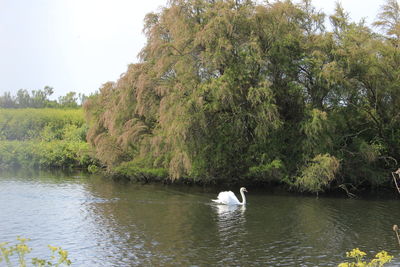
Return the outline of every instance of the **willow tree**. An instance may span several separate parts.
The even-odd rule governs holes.
[[[125,160],[127,156],[146,167],[163,167],[169,170],[171,177],[176,178],[189,175],[214,178],[218,176],[227,177],[245,172],[251,162],[248,158],[249,149],[257,142],[265,142],[268,132],[279,127],[279,117],[270,84],[263,72],[264,59],[255,33],[249,39],[254,23],[255,4],[249,1],[240,2],[234,1],[170,1],[169,6],[160,13],[151,13],[146,16],[144,30],[148,41],[140,55],[143,63],[131,67],[118,83],[105,85],[98,96],[92,99],[87,105],[88,114],[92,114],[94,127],[90,130],[89,139],[95,146],[100,157],[119,156],[108,160],[107,164],[117,164]],[[95,111],[100,104],[102,111]],[[104,103],[95,103],[100,100],[104,98]],[[140,141],[132,137],[138,135]],[[137,71],[136,76],[131,73]],[[113,154],[108,152],[112,148]]]
[[[143,28],[148,41],[140,53],[140,63],[131,65],[116,83],[105,83],[97,95],[86,101],[86,111],[90,126],[88,138],[100,160],[111,169],[122,164],[132,166],[137,170],[164,169],[173,180],[184,177],[206,181],[221,179],[232,181],[243,177],[259,182],[272,181],[284,182],[317,192],[333,185],[344,183],[362,184],[366,182],[378,184],[387,181],[379,175],[393,167],[399,156],[399,82],[399,58],[396,9],[384,8],[375,24],[387,30],[383,35],[376,33],[362,22],[354,24],[339,4],[330,19],[332,31],[325,30],[325,14],[315,9],[308,0],[296,4],[289,0],[260,4],[253,1],[213,0],[171,0],[160,12],[147,14]]]

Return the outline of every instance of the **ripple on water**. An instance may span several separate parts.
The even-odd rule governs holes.
[[[336,266],[344,257],[344,252],[357,246],[371,253],[384,249],[398,256],[398,249],[391,228],[392,224],[399,224],[400,210],[396,201],[384,200],[356,200],[285,196],[262,194],[249,194],[247,207],[232,207],[214,204],[210,201],[215,195],[180,187],[142,186],[113,183],[107,180],[74,178],[62,180],[49,176],[44,179],[0,178],[0,241],[13,241],[18,234],[32,239],[30,244],[34,249],[34,256],[48,255],[47,244],[60,246],[68,250],[76,266],[160,266],[165,265],[202,266],[225,265],[248,266]]]

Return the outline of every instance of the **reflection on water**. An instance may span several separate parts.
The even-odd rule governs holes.
[[[218,220],[217,223],[218,227],[218,231],[221,242],[227,246],[229,246],[233,243],[231,238],[232,236],[236,239],[238,235],[244,234],[245,230],[245,224],[246,220],[245,215],[246,206],[232,205],[214,205],[218,216]]]
[[[246,206],[244,205],[229,205],[215,204],[216,209],[219,217],[223,221],[239,217],[243,217],[246,210]]]
[[[221,261],[220,259],[219,264],[227,265],[231,265],[240,258],[240,248],[245,245],[244,240],[246,240],[246,228],[245,226],[246,220],[245,216],[246,206],[234,205],[224,205],[218,204],[214,206],[218,216],[218,220],[217,223],[218,227],[219,247],[223,249],[219,252],[221,256]]]
[[[0,173],[0,241],[14,241],[17,235],[32,238],[30,245],[34,248],[32,256],[41,257],[48,255],[47,244],[60,246],[69,251],[75,266],[211,266],[335,266],[344,259],[345,251],[357,247],[371,254],[385,249],[396,257],[393,266],[400,265],[398,247],[391,226],[400,223],[400,211],[397,200],[359,200],[287,196],[249,193],[247,206],[235,206],[219,205],[211,202],[218,190],[193,187],[152,185],[135,185],[115,182],[99,177],[76,174],[34,172],[26,173],[4,173]]]

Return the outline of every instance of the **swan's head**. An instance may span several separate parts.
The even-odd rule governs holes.
[[[240,190],[240,192],[248,192],[246,188],[245,187],[241,187]]]

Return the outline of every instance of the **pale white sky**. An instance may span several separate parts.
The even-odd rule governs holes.
[[[54,98],[72,91],[88,94],[96,91],[104,83],[108,81],[116,81],[126,69],[129,63],[137,62],[137,55],[145,43],[145,38],[142,32],[143,21],[145,14],[157,10],[166,4],[167,0],[146,0],[142,1],[126,0],[0,0],[0,96],[6,91],[11,91],[13,95],[19,89],[42,89],[47,85],[55,88]],[[358,21],[363,17],[367,17],[367,22],[373,21],[384,0],[342,0],[342,5],[350,14],[353,20]],[[330,15],[333,11],[335,0],[314,0],[313,5]]]

